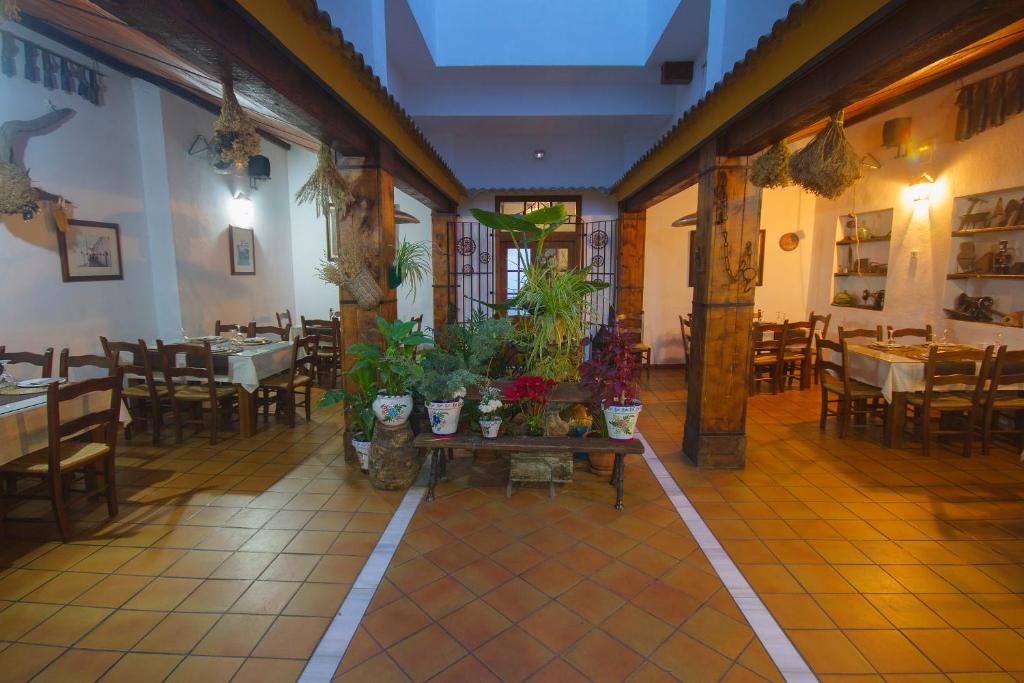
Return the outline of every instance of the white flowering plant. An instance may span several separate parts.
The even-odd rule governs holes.
[[[501,399],[502,393],[498,388],[488,384],[481,386],[481,397],[478,406],[478,410],[482,418],[494,418],[501,417],[500,412],[504,405]]]

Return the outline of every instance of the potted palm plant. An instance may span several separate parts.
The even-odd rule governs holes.
[[[599,348],[594,348],[592,359],[581,364],[580,372],[583,385],[589,387],[595,402],[603,411],[608,438],[619,440],[631,440],[634,434],[637,418],[642,408],[639,398],[639,367],[631,348],[631,342],[614,328],[606,337],[606,342]]]
[[[375,345],[363,343],[352,345],[347,351],[357,357],[350,370],[358,372],[370,372],[376,379],[375,384],[379,392],[373,399],[372,408],[378,420],[385,426],[399,426],[405,424],[413,409],[413,400],[408,385],[422,371],[412,358],[418,345],[428,342],[429,338],[415,330],[416,323],[412,321],[396,321],[390,323],[378,316],[376,323],[383,341],[383,349]]]

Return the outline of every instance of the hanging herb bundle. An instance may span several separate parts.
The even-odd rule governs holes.
[[[0,23],[8,21],[20,21],[20,14],[17,2],[17,0],[0,0]]]
[[[318,152],[316,166],[308,179],[296,193],[295,198],[297,204],[313,203],[318,217],[327,215],[334,209],[344,214],[353,200],[342,175],[335,164],[333,152],[330,147],[322,143]]]
[[[219,152],[222,161],[240,167],[248,163],[249,158],[260,152],[260,140],[255,125],[248,117],[237,101],[231,81],[226,79],[223,83],[223,101],[220,113],[214,124],[215,141],[214,146]]]
[[[819,132],[806,147],[792,155],[789,165],[789,173],[792,180],[814,194],[829,199],[836,199],[861,177],[859,158],[845,135],[843,127],[843,112],[839,111],[831,116],[824,129]]]
[[[778,141],[770,149],[758,157],[751,165],[750,180],[755,186],[763,188],[778,188],[788,186],[791,181],[789,174],[789,163],[791,154],[784,141]]]
[[[21,215],[27,219],[33,215],[38,208],[33,197],[29,173],[15,164],[0,161],[0,214]]]

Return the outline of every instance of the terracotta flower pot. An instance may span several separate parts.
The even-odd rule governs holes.
[[[612,474],[614,463],[614,453],[608,452],[596,452],[588,451],[587,453],[590,470],[597,475],[608,476]],[[588,432],[585,437],[596,438],[600,436],[597,432]]]

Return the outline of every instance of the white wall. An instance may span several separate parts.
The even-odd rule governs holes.
[[[331,310],[339,307],[339,292],[337,287],[323,282],[315,276],[314,270],[326,254],[327,244],[325,217],[317,217],[314,207],[310,204],[297,205],[293,200],[294,193],[308,178],[316,164],[316,154],[294,146],[288,153],[288,184],[292,198],[289,202],[290,212],[294,301],[291,307],[294,325],[300,325],[300,316],[317,319],[325,319]]]
[[[407,281],[398,287],[397,294],[398,319],[407,320],[422,314],[424,329],[434,327],[432,275],[430,273],[420,285],[414,295]],[[419,223],[398,224],[396,231],[396,240],[405,240],[412,243],[425,242],[432,245],[431,209],[411,196],[396,188],[393,193],[397,207],[419,219]]]

